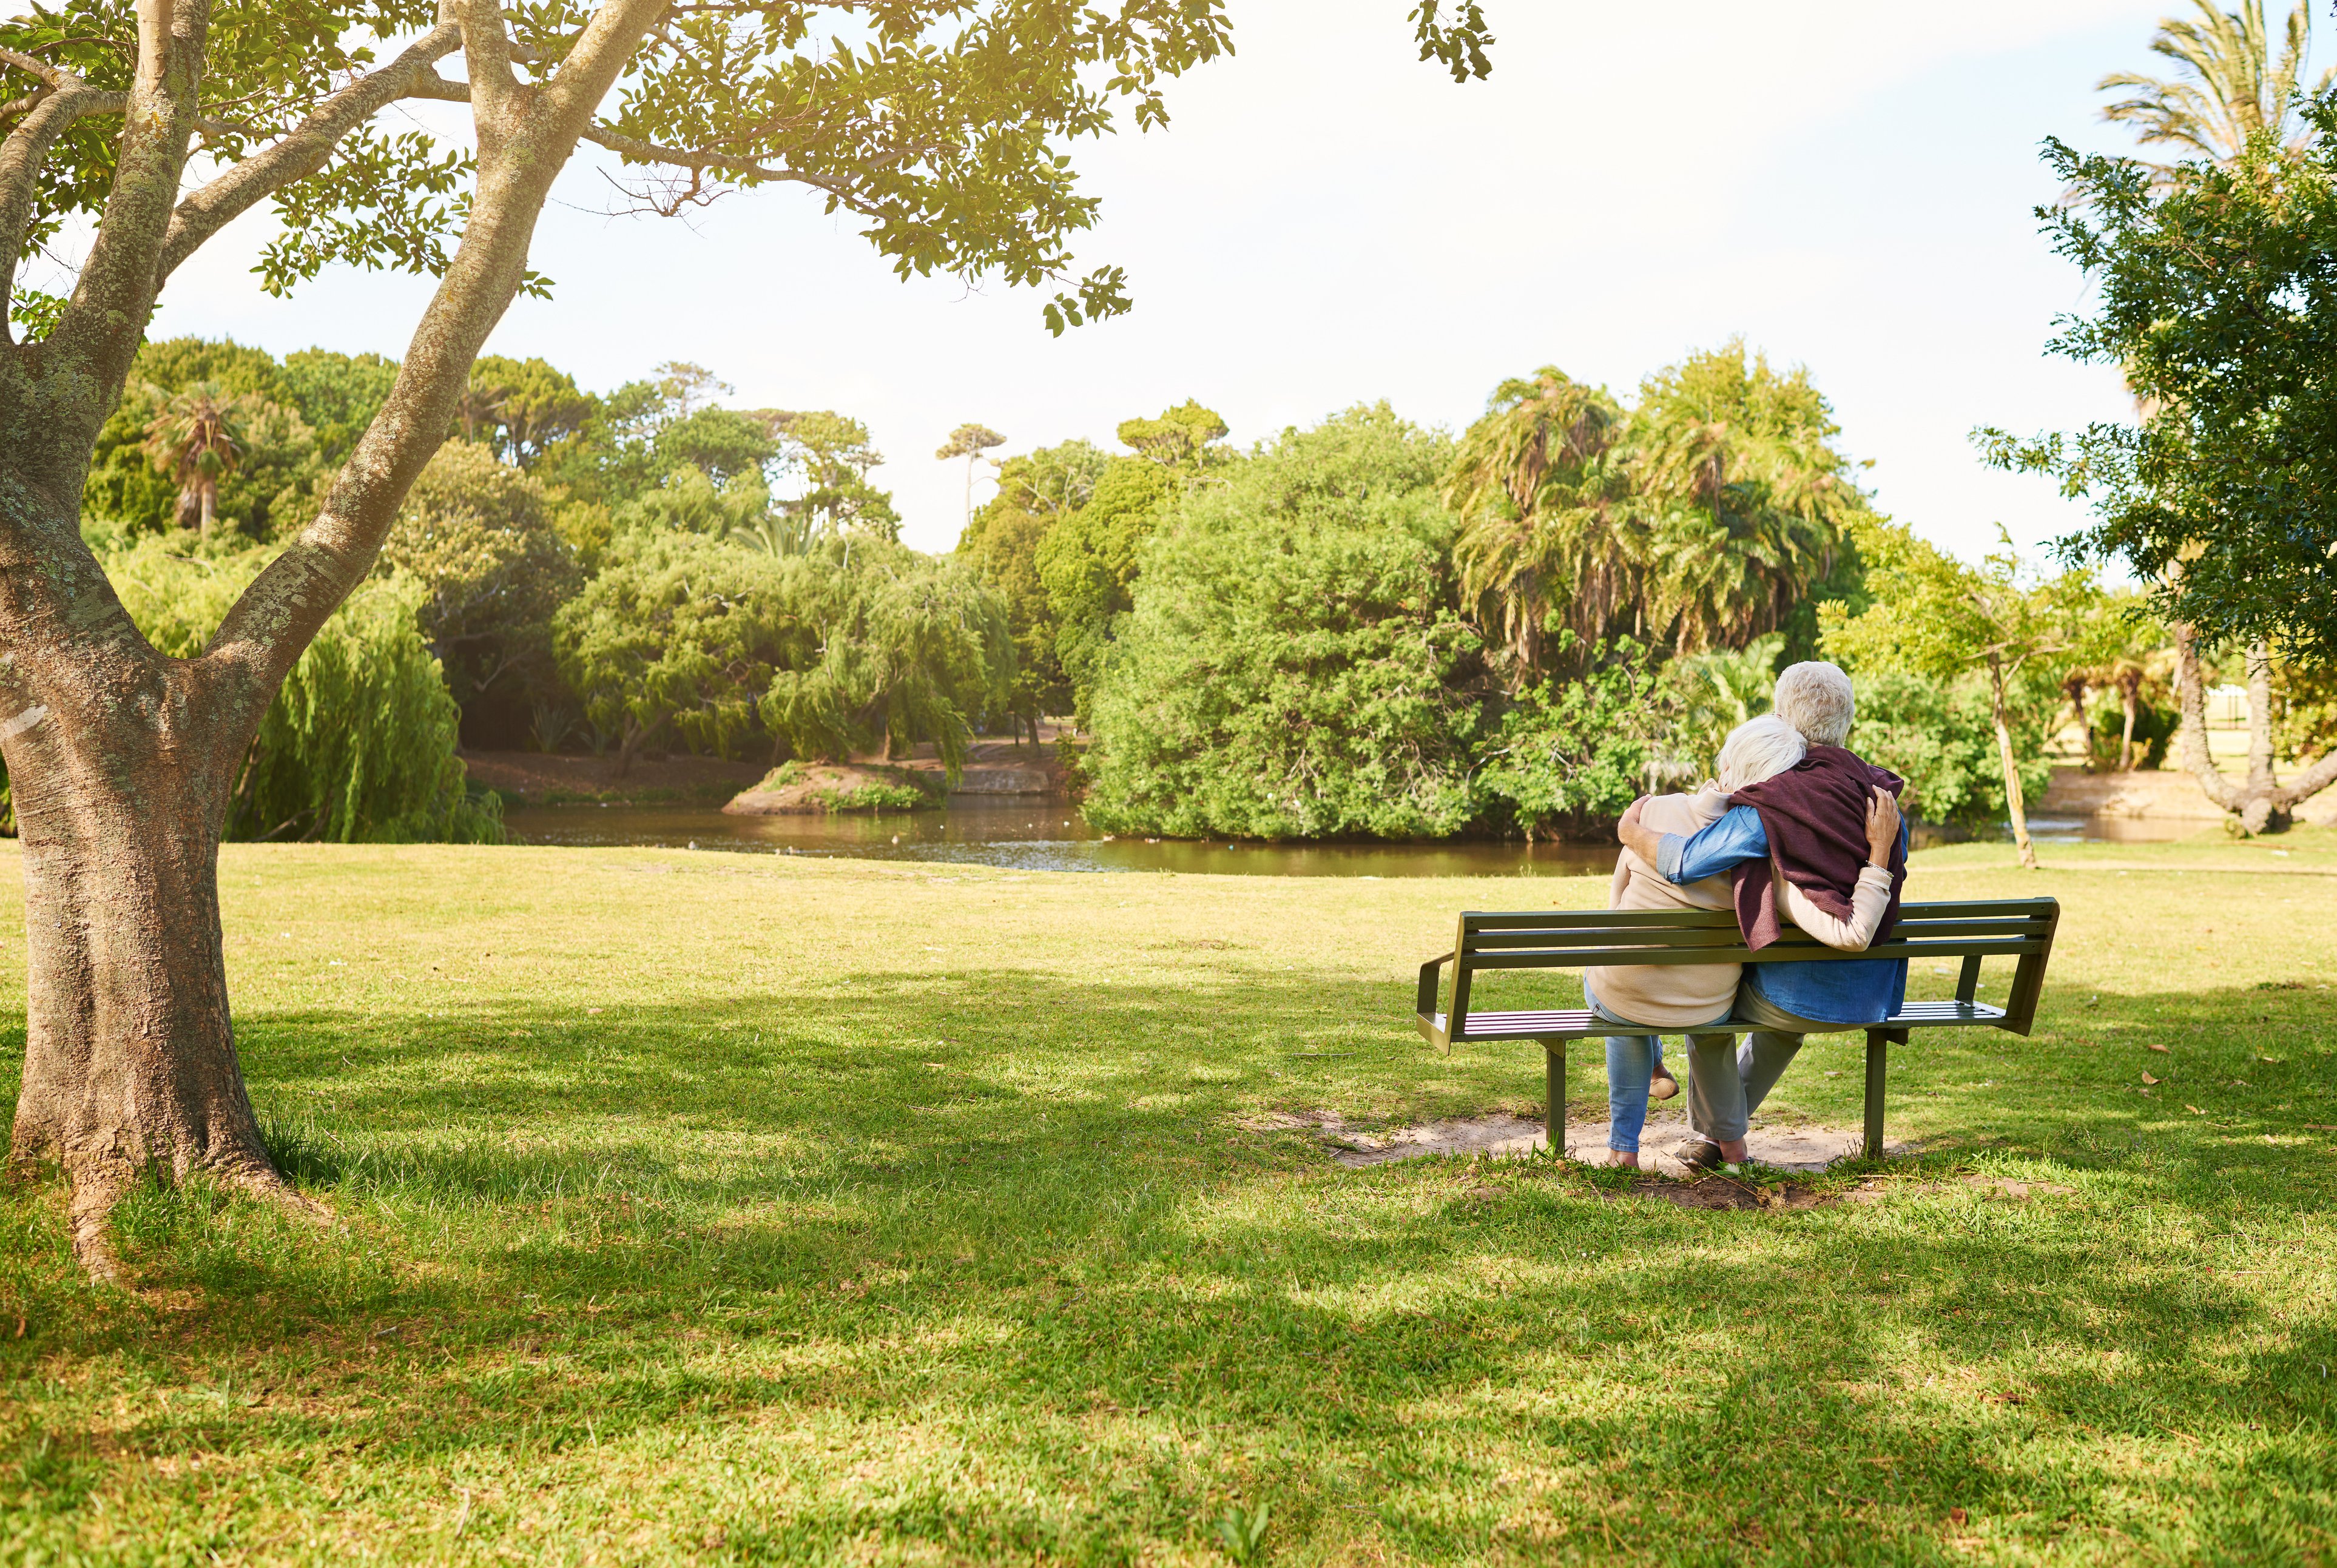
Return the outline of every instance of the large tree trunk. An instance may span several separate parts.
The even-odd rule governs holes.
[[[399,502],[452,424],[471,364],[523,281],[533,228],[552,183],[639,41],[665,9],[660,0],[605,0],[549,83],[519,83],[494,0],[449,0],[466,44],[480,169],[464,234],[383,405],[335,478],[321,511],[239,598],[198,659],[163,659],[139,635],[80,536],[75,511],[97,433],[118,397],[161,283],[202,240],[279,185],[318,168],[337,139],[397,95],[455,93],[427,70],[457,44],[456,19],[444,20],[389,68],[337,91],[294,132],[181,199],[209,12],[203,0],[137,0],[140,46],[112,189],[69,303],[42,343],[17,352],[0,332],[0,745],[9,768],[27,879],[30,979],[26,1062],[10,1159],[15,1168],[56,1162],[72,1180],[74,1245],[93,1274],[115,1273],[104,1231],[109,1209],[142,1171],[180,1176],[199,1170],[302,1207],[270,1165],[236,1061],[221,950],[215,859],[235,774],[267,706],[325,620],[370,570]],[[0,142],[0,237],[23,235],[30,188],[24,161],[97,94],[75,87],[38,106]]]
[[[221,712],[195,667],[117,648],[125,679],[104,701],[32,706],[1,726],[22,842],[27,911],[28,1022],[24,1066],[9,1159],[19,1173],[54,1164],[69,1177],[74,1250],[94,1274],[116,1273],[105,1237],[105,1215],[142,1172],[208,1173],[247,1191],[298,1204],[269,1163],[237,1062],[224,969],[215,867],[220,826],[249,723]]]

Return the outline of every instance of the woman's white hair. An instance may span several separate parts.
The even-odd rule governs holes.
[[[1807,749],[1804,737],[1793,726],[1775,715],[1765,715],[1747,721],[1729,733],[1717,758],[1717,784],[1722,792],[1731,794],[1792,768],[1802,761]]]
[[[1810,745],[1844,746],[1854,718],[1854,695],[1849,677],[1836,665],[1824,661],[1805,661],[1790,666],[1776,679],[1773,701],[1774,712],[1801,734]]]

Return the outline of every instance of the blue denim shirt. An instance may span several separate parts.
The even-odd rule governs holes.
[[[1904,1003],[1907,966],[1904,959],[1783,962],[1746,965],[1745,982],[1775,1006],[1799,1018],[1849,1026],[1876,1023],[1896,1013]],[[1736,805],[1694,835],[1664,834],[1660,842],[1656,869],[1669,881],[1685,884],[1723,872],[1745,861],[1768,858],[1769,848],[1757,809]],[[1899,852],[1905,856],[1908,832],[1902,820]]]

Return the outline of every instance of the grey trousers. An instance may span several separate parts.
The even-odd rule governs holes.
[[[1688,1105],[1690,1125],[1701,1135],[1717,1144],[1745,1138],[1751,1116],[1791,1065],[1807,1033],[1838,1032],[1863,1027],[1805,1019],[1779,1008],[1748,987],[1740,987],[1730,1022],[1753,1026],[1741,1047],[1729,1034],[1692,1037],[1688,1042],[1690,1077]]]

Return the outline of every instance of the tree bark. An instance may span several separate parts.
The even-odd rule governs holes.
[[[2250,708],[2248,768],[2245,801],[2242,808],[2242,823],[2251,834],[2287,826],[2287,813],[2276,803],[2273,726],[2273,702],[2270,648],[2260,639],[2251,644],[2246,654]]]
[[[2169,627],[2176,647],[2176,681],[2180,718],[2177,740],[2183,766],[2195,777],[2211,802],[2230,812],[2238,812],[2244,803],[2244,794],[2215,768],[2210,753],[2205,725],[2204,677],[2197,657],[2195,633],[2187,624],[2177,622]]]
[[[238,764],[257,722],[197,666],[118,646],[106,686],[45,680],[54,705],[36,702],[0,726],[23,848],[27,913],[28,1022],[24,1069],[11,1142],[10,1166],[20,1174],[54,1164],[69,1178],[73,1248],[92,1274],[111,1279],[119,1273],[106,1239],[106,1214],[143,1171],[164,1171],[176,1180],[200,1170],[249,1192],[314,1213],[282,1183],[268,1156],[237,1061],[224,968],[216,874],[217,848]]]
[[[2026,821],[2025,803],[2009,727],[2004,675],[2000,667],[1991,666],[1992,698],[1992,716],[2003,772],[2009,815],[2019,853],[2019,863],[2026,869],[2038,870],[2038,862]]]
[[[2119,767],[2121,773],[2133,771],[2135,765],[2134,734],[2138,716],[2138,694],[2132,687],[2122,684],[2121,695],[2124,716]]]

